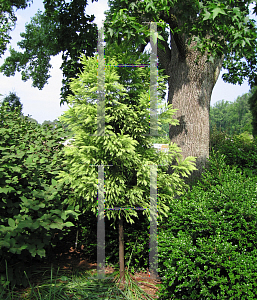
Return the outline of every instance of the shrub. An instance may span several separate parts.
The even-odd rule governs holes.
[[[158,250],[159,254],[159,274],[166,277],[163,281],[159,294],[160,299],[257,299],[257,275],[256,271],[257,259],[257,234],[256,230],[257,220],[256,206],[257,202],[257,196],[256,177],[248,177],[240,172],[236,166],[232,167],[225,164],[225,156],[213,151],[210,159],[211,163],[210,170],[204,173],[201,180],[184,196],[177,200],[173,200],[170,204],[170,210],[169,217],[162,222],[163,228],[159,234]]]
[[[0,109],[0,120],[1,124],[0,133],[0,247],[0,266],[1,284],[6,283],[6,262],[8,267],[7,273],[9,282],[16,285],[22,284],[26,286],[26,278],[23,271],[26,270],[28,277],[32,269],[30,264],[33,257],[45,257],[47,247],[51,245],[51,240],[57,232],[60,236],[62,228],[73,226],[72,222],[65,222],[69,216],[76,216],[76,213],[65,204],[66,199],[71,198],[71,193],[67,186],[63,184],[57,184],[55,177],[60,170],[64,170],[61,137],[63,132],[61,128],[57,128],[54,130],[49,126],[42,127],[34,123],[28,121],[27,117],[22,118],[16,109],[14,112],[7,112],[5,104]]]
[[[225,133],[214,130],[212,134],[211,133],[211,138],[210,149],[219,150],[220,154],[225,154],[225,164],[232,166],[237,166],[248,176],[257,175],[257,139],[251,139],[250,135],[246,132],[239,135],[230,136]]]

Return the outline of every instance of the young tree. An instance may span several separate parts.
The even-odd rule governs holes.
[[[73,147],[65,147],[66,162],[69,167],[68,171],[60,172],[59,178],[60,182],[69,182],[77,198],[84,201],[79,203],[81,208],[84,212],[90,210],[97,214],[98,204],[97,199],[98,165],[104,166],[105,203],[105,215],[108,219],[112,219],[114,228],[117,217],[119,226],[120,276],[123,277],[124,269],[123,219],[133,224],[133,217],[137,217],[137,212],[133,210],[109,210],[115,208],[142,207],[150,209],[149,197],[150,193],[150,165],[158,165],[158,209],[160,218],[167,213],[167,204],[173,200],[175,196],[184,194],[186,185],[178,175],[186,176],[195,169],[194,162],[195,158],[191,156],[182,161],[179,148],[174,142],[169,144],[169,154],[162,153],[158,154],[152,147],[152,137],[147,135],[149,131],[149,81],[144,80],[150,74],[149,68],[135,68],[133,78],[140,78],[142,84],[137,86],[137,93],[131,99],[123,85],[119,83],[119,77],[114,66],[118,64],[114,57],[105,56],[106,63],[105,68],[105,82],[104,86],[105,96],[105,135],[97,135],[98,131],[97,104],[98,64],[97,57],[89,58],[82,56],[83,72],[75,79],[71,80],[70,87],[74,94],[68,97],[69,109],[59,118],[63,123],[67,123],[74,136]],[[163,121],[174,125],[179,123],[171,117],[175,112],[169,104],[169,109],[163,115]],[[175,158],[179,166],[173,166],[175,172],[171,175],[166,173],[167,167],[165,163],[170,164]],[[160,92],[164,87],[162,75],[158,79]],[[142,212],[150,216],[149,209]],[[138,59],[135,64],[143,63]],[[130,84],[133,90],[133,82]],[[103,214],[98,217],[103,218]]]
[[[168,83],[169,87],[168,98],[168,103],[178,110],[175,116],[179,121],[179,126],[170,125],[170,140],[181,147],[183,157],[192,156],[197,156],[196,166],[198,170],[192,173],[189,179],[199,178],[207,162],[209,155],[209,115],[211,94],[222,67],[228,70],[228,73],[223,75],[223,79],[228,82],[241,84],[246,77],[251,85],[255,82],[256,74],[256,30],[255,21],[249,19],[249,5],[255,1],[222,1],[206,0],[202,1],[188,0],[177,1],[169,0],[164,1],[152,0],[129,2],[125,0],[111,1],[109,3],[110,9],[107,14],[106,22],[106,40],[111,44],[114,39],[121,43],[125,47],[133,42],[135,46],[135,53],[143,52],[150,39],[150,25],[142,22],[158,22],[158,35],[159,41],[158,50],[159,66],[165,69],[165,74],[169,76]]]

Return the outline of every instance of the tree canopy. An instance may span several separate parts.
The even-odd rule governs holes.
[[[255,24],[255,20],[249,18],[250,5],[256,1],[237,1],[233,0],[227,1],[215,1],[211,0],[197,1],[193,0],[181,1],[167,0],[163,1],[155,0],[148,0],[129,3],[125,0],[109,0],[110,11],[108,11],[107,20],[113,22],[106,24],[108,38],[117,37],[119,41],[123,38],[123,43],[128,44],[133,40],[141,52],[150,40],[150,36],[149,25],[142,22],[158,22],[159,32],[158,37],[160,41],[159,47],[167,53],[172,54],[172,50],[169,46],[167,39],[167,35],[161,36],[162,29],[167,29],[174,39],[175,44],[178,48],[181,59],[185,56],[191,43],[195,42],[194,49],[199,50],[201,54],[208,52],[208,60],[213,61],[215,57],[219,57],[224,56],[223,67],[229,71],[222,76],[224,82],[237,83],[241,84],[247,77],[250,85],[254,85],[256,78],[256,44],[257,32]],[[254,10],[256,13],[256,6]]]
[[[0,32],[0,57],[3,55],[7,48],[7,44],[11,41],[11,37],[9,33],[13,28],[17,19],[15,15],[14,8],[19,9],[24,9],[29,5],[30,5],[31,0],[1,0],[0,5],[0,21],[1,25]]]
[[[68,85],[69,80],[74,77],[79,73],[81,66],[79,63],[79,58],[82,53],[88,56],[92,56],[97,49],[97,25],[92,23],[95,17],[93,15],[89,16],[85,14],[87,4],[87,0],[72,1],[68,2],[64,0],[43,0],[45,11],[38,11],[35,16],[31,18],[31,22],[25,26],[25,32],[21,34],[22,40],[16,44],[24,51],[20,52],[10,48],[10,56],[7,57],[1,69],[6,76],[13,76],[16,71],[21,72],[22,80],[27,81],[30,77],[32,80],[32,86],[42,89],[47,82],[50,76],[49,71],[51,67],[50,58],[61,52],[63,61],[61,68],[63,72],[63,83],[61,91],[62,98],[61,103],[65,102],[66,97],[70,93]]]
[[[187,53],[187,44],[193,41],[197,43],[195,47],[203,53],[207,50],[210,60],[217,56],[224,55],[223,67],[229,71],[223,75],[223,81],[241,84],[247,77],[252,87],[255,83],[256,65],[256,30],[255,21],[249,18],[249,6],[255,1],[215,1],[211,0],[199,1],[192,0],[188,1],[175,1],[171,0],[161,1],[154,0],[140,1],[129,3],[125,0],[118,1],[109,0],[110,9],[107,14],[106,20],[113,23],[105,24],[107,31],[106,40],[111,42],[115,34],[118,38],[118,45],[121,41],[130,47],[134,45],[142,53],[149,40],[149,25],[141,22],[157,21],[159,34],[159,47],[171,53],[167,42],[169,34],[172,33],[176,44],[179,48],[181,57]],[[21,72],[23,81],[32,78],[33,86],[42,89],[49,79],[50,57],[62,53],[63,62],[61,67],[64,76],[61,92],[62,98],[60,103],[64,103],[66,98],[70,91],[67,83],[78,74],[80,69],[79,58],[82,53],[90,57],[97,51],[97,25],[92,23],[95,15],[86,15],[87,0],[80,0],[67,2],[63,0],[44,0],[45,12],[39,11],[26,26],[25,33],[21,34],[22,40],[17,44],[25,51],[19,52],[11,48],[10,55],[1,67],[1,71],[7,76],[13,76],[17,70]],[[5,17],[8,22],[16,20],[13,11],[13,7],[26,8],[30,1],[10,1],[4,0],[2,7],[2,18],[6,14],[10,15],[9,19]],[[2,54],[6,49],[6,44],[11,40],[7,35],[8,30],[1,29],[7,34],[2,33]],[[159,66],[163,68],[161,61]]]

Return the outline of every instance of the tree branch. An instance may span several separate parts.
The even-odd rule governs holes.
[[[180,59],[184,60],[186,57],[187,51],[187,47],[182,36],[176,32],[172,35],[176,45],[178,51],[180,56]],[[168,16],[166,12],[160,12],[160,18],[168,24],[169,24],[170,28],[172,31],[178,27],[179,26],[178,21],[175,15],[171,13],[171,9]]]

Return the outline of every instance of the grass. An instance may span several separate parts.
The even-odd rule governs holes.
[[[131,300],[142,299],[153,300],[153,298],[140,288],[137,284],[131,277],[129,271],[129,266],[132,256],[132,252],[127,267],[124,272],[125,278],[123,283],[120,282],[120,278],[119,269],[116,268],[114,272],[110,275],[106,275],[104,279],[98,278],[94,270],[80,271],[71,272],[71,274],[66,270],[62,270],[58,269],[56,273],[52,266],[44,269],[42,267],[38,272],[34,274],[34,278],[40,276],[40,284],[32,285],[29,281],[29,287],[25,289],[15,289],[15,287],[11,288],[7,285],[2,291],[0,287],[0,300],[16,300],[20,299],[41,300],[78,299],[92,300],[97,299],[109,300],[116,299],[126,299]],[[6,277],[8,282],[8,273]]]
[[[120,271],[116,270],[116,278],[113,282],[112,278],[114,274],[110,275],[106,275],[105,279],[98,279],[96,274],[91,271],[81,272],[76,272],[70,276],[58,269],[55,275],[52,267],[50,271],[50,276],[46,276],[45,277],[41,269],[42,279],[42,283],[34,286],[32,284],[27,288],[22,290],[10,289],[8,288],[2,291],[0,295],[0,300],[27,299],[36,300],[40,299],[44,300],[63,299],[130,299],[154,299],[148,295],[132,280],[127,269],[125,272],[125,282],[123,288],[120,287],[119,272]],[[47,269],[45,273],[49,273]],[[145,298],[142,297],[144,294]]]

